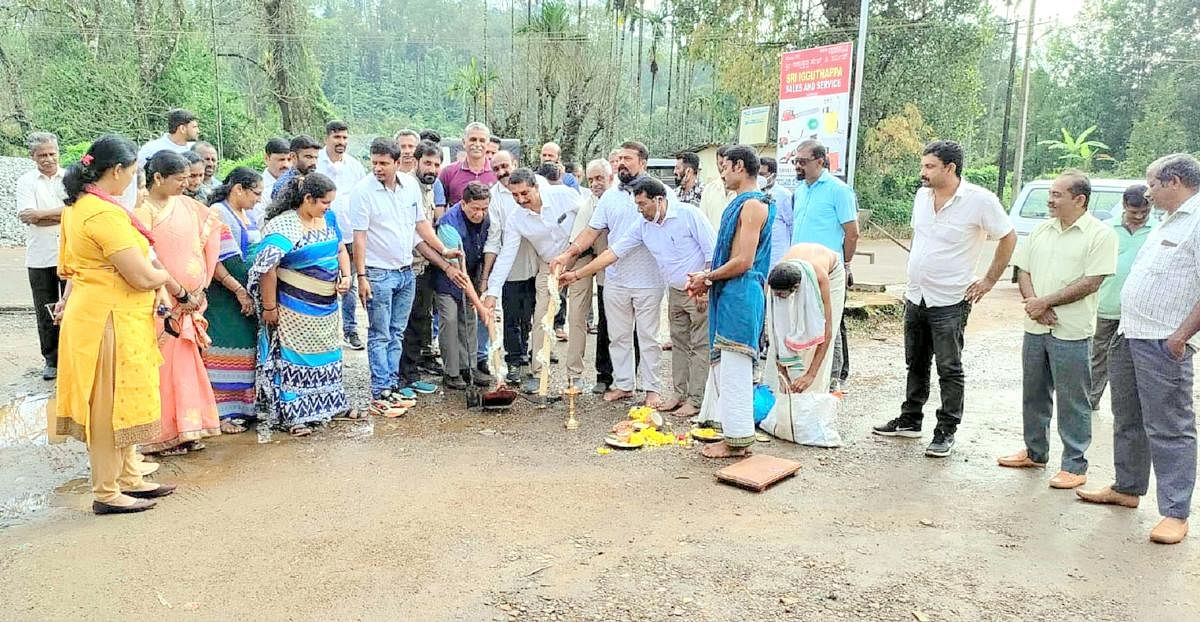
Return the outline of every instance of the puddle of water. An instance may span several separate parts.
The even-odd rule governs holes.
[[[21,446],[40,446],[64,441],[64,437],[49,434],[55,409],[55,400],[51,399],[49,394],[20,395],[7,403],[0,405],[0,449]]]

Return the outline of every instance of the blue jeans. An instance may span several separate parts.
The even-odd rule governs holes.
[[[1024,438],[1029,458],[1036,462],[1047,463],[1049,451],[1047,434],[1055,405],[1057,409],[1059,434],[1063,447],[1061,470],[1080,475],[1087,473],[1088,463],[1085,455],[1092,438],[1091,406],[1089,396],[1091,382],[1090,365],[1090,338],[1078,340],[1061,340],[1050,335],[1025,333],[1023,347],[1023,420]]]
[[[377,397],[382,391],[399,385],[398,372],[404,337],[415,294],[415,281],[411,269],[393,270],[367,267],[367,278],[371,288],[371,298],[367,306],[369,323],[367,349],[371,376],[372,397]]]

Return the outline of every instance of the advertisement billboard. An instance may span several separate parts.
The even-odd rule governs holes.
[[[848,139],[853,47],[851,41],[831,45],[783,53],[781,58],[777,152],[779,183],[794,187],[796,176],[792,161],[798,146],[805,140],[814,139],[828,147],[831,173],[842,176],[845,172]]]

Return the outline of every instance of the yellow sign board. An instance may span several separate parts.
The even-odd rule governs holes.
[[[738,137],[739,144],[752,145],[761,145],[770,143],[769,132],[772,107],[768,105],[742,109],[740,115]]]

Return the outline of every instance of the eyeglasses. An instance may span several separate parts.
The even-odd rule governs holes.
[[[805,166],[814,161],[814,159],[797,157],[793,161],[795,165],[800,166]]]

